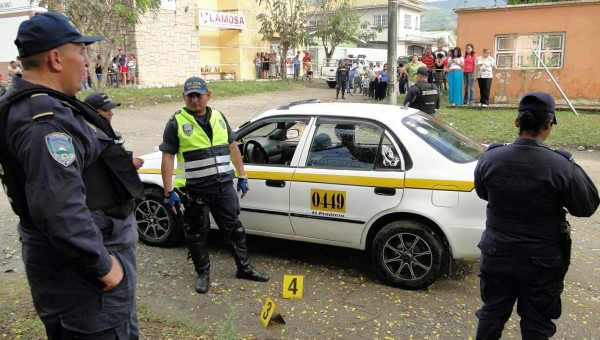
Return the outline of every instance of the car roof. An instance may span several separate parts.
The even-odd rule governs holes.
[[[317,115],[325,117],[329,116],[334,117],[342,116],[356,118],[365,118],[383,121],[388,121],[391,119],[398,121],[410,115],[420,112],[419,110],[412,108],[405,108],[401,106],[381,104],[359,103],[341,103],[337,102],[329,103],[316,103],[308,101],[295,102],[270,110],[259,115],[254,119],[258,119],[272,116],[291,115],[295,116],[300,115]]]

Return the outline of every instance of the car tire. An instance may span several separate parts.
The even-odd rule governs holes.
[[[327,86],[328,84],[329,88],[335,88],[337,83],[336,81],[327,81]]]
[[[169,206],[164,201],[164,196],[162,188],[151,187],[144,190],[145,199],[137,202],[135,212],[135,216],[138,229],[139,239],[144,243],[151,246],[159,246],[164,247],[178,245],[183,241],[184,235],[183,227],[172,212]]]
[[[445,250],[441,241],[430,228],[419,222],[409,220],[393,221],[383,227],[374,238],[372,250],[373,260],[376,266],[386,280],[394,286],[404,289],[412,290],[423,289],[432,284],[439,276],[442,267]]]

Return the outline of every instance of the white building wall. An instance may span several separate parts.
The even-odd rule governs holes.
[[[137,53],[138,69],[138,80],[141,85],[152,86],[172,86],[181,85],[188,78],[195,75],[200,75],[200,59],[198,33],[196,20],[197,6],[195,0],[178,0],[176,1],[167,1],[169,6],[163,6],[156,17],[151,14],[145,15],[135,29],[135,44]]]

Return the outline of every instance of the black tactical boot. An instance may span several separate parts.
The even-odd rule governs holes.
[[[239,238],[235,241],[230,244],[230,250],[235,259],[237,267],[236,277],[241,279],[245,279],[254,281],[265,282],[269,281],[270,277],[266,274],[262,274],[254,269],[250,264],[246,242],[245,232],[242,227],[240,232],[238,228],[234,233]]]
[[[206,246],[208,245],[204,242],[197,242],[189,245],[189,250],[197,275],[195,284],[195,288],[196,292],[200,294],[204,294],[208,292],[210,283],[210,264],[209,255]]]

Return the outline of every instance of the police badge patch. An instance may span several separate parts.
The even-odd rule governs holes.
[[[73,163],[75,159],[74,147],[72,141],[71,137],[64,133],[51,133],[45,137],[47,146],[50,154],[52,158],[62,165],[66,167]]]
[[[222,128],[225,129],[226,127],[225,123],[222,119],[218,119],[220,120],[218,121]]]
[[[191,124],[184,124],[182,127],[183,131],[186,136],[190,136],[192,134],[193,130],[193,125]]]

